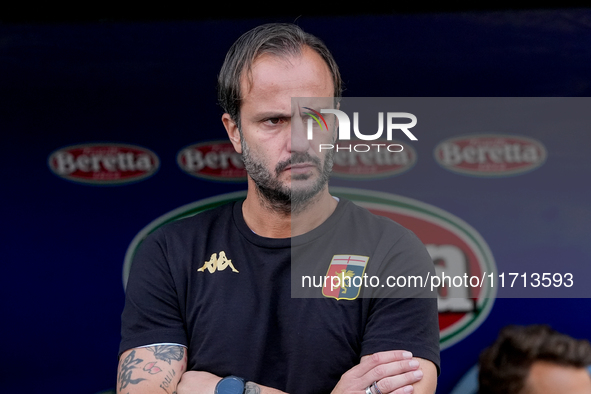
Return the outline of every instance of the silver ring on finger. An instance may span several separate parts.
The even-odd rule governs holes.
[[[371,385],[369,386],[365,389],[365,393],[368,394],[376,394],[374,393],[373,393],[371,389]]]
[[[374,381],[374,382],[370,387],[374,388],[377,394],[382,394],[382,393],[379,389],[377,385],[377,381]],[[372,391],[373,393],[373,390]]]

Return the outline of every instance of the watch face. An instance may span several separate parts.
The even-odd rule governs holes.
[[[234,376],[230,376],[225,378],[220,381],[216,387],[216,394],[243,394],[245,385],[243,380]]]

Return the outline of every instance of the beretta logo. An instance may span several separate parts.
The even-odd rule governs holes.
[[[377,140],[374,144],[379,148],[363,152],[341,150],[335,149],[333,170],[331,176],[343,178],[367,180],[388,177],[402,174],[412,168],[416,162],[417,156],[415,149],[408,143],[397,141]],[[393,143],[399,146],[397,149],[388,149]]]
[[[98,185],[107,185],[131,183],[148,177],[154,174],[159,168],[159,159],[155,153],[145,148],[133,145],[113,143],[90,143],[68,146],[57,150],[51,153],[48,160],[48,164],[53,173],[61,177],[75,182]]]
[[[246,171],[240,154],[235,151],[233,146],[229,140],[224,141],[212,141],[199,143],[185,147],[177,154],[177,163],[182,170],[191,175],[197,177],[212,180],[240,182],[246,181]]]
[[[334,187],[330,189],[332,195],[346,198],[378,215],[389,217],[414,232],[426,246],[434,262],[436,272],[440,277],[443,273],[448,276],[476,275],[480,277],[484,274],[496,273],[496,265],[488,246],[476,230],[457,217],[441,209],[413,199],[386,193],[356,189]],[[440,335],[440,343],[442,350],[461,340],[476,329],[487,317],[493,305],[497,290],[491,287],[485,282],[482,288],[471,289],[461,288],[440,288],[438,296]],[[166,223],[196,214],[229,202],[243,199],[246,195],[246,191],[219,195],[182,206],[157,218],[141,230],[130,243],[125,256],[123,268],[123,285],[126,286],[133,257],[142,241],[152,232]]]
[[[540,166],[545,162],[547,155],[544,145],[540,142],[531,138],[513,135],[481,134],[483,135],[470,135],[451,138],[438,144],[434,152],[435,159],[441,166],[451,171],[467,175],[486,177],[496,177],[516,175],[528,172]]]

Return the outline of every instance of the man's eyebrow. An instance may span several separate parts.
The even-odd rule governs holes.
[[[291,118],[291,113],[275,112],[263,112],[256,114],[257,119],[258,118],[264,119],[271,118]]]

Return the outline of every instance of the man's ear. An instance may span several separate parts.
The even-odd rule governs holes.
[[[241,138],[240,132],[237,124],[233,121],[231,117],[227,112],[222,115],[222,121],[227,132],[230,140],[234,147],[237,153],[242,153]]]

